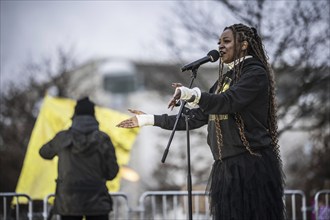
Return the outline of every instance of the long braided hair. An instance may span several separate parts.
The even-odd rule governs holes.
[[[234,50],[234,61],[238,60],[241,53],[241,45],[244,41],[248,41],[248,47],[244,53],[242,62],[235,63],[233,71],[235,76],[234,83],[239,80],[244,63],[244,59],[246,55],[250,55],[259,60],[265,66],[268,76],[269,82],[268,97],[269,95],[268,120],[269,131],[271,136],[273,149],[277,156],[279,160],[280,158],[279,147],[278,143],[277,118],[276,111],[277,113],[277,107],[275,97],[275,84],[274,75],[271,67],[268,62],[268,58],[266,53],[264,49],[264,46],[259,35],[258,34],[256,29],[242,24],[235,24],[225,28],[224,31],[228,29],[232,30],[234,38],[234,48],[239,48]],[[254,152],[253,152],[248,141],[245,136],[244,131],[244,122],[240,114],[236,112],[235,116],[235,120],[239,130],[239,134],[242,142],[245,147],[251,154],[256,155],[260,155]],[[216,115],[215,119],[217,140],[219,155],[221,160],[221,148],[223,144],[220,122],[220,116]],[[223,73],[224,65],[220,63],[218,86],[219,90],[217,91],[222,91],[223,81]]]

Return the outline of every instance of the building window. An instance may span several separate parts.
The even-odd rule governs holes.
[[[117,73],[119,74],[108,75],[104,75],[103,82],[103,86],[104,90],[111,93],[115,93],[124,94],[134,92],[136,89],[137,91],[137,80],[134,74],[124,74],[126,73],[121,74]]]

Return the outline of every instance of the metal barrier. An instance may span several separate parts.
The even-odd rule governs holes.
[[[111,197],[113,201],[113,210],[109,215],[112,217],[109,219],[114,219],[118,220],[122,219],[125,220],[129,219],[129,216],[131,211],[128,202],[128,197],[125,193],[117,192],[115,193],[110,193]],[[50,212],[50,208],[51,208],[49,200],[50,198],[54,198],[56,196],[53,194],[49,194],[44,198],[43,203],[43,219],[46,220],[48,219]],[[56,219],[60,219],[58,215],[56,215]]]
[[[183,191],[150,191],[142,194],[139,200],[140,219],[176,219],[187,218],[188,214],[187,212],[188,208],[188,193]],[[288,219],[293,220],[299,220],[297,219],[307,220],[307,215],[306,198],[304,192],[299,190],[285,190],[284,198],[287,210]],[[208,195],[203,191],[192,191],[193,199],[193,213],[194,219],[211,219],[209,212],[208,201],[207,199]],[[204,207],[200,208],[201,200]],[[147,204],[146,200],[149,196],[149,203]],[[181,204],[178,202],[181,201]]]
[[[286,211],[289,219],[294,220],[300,219],[304,220],[308,219],[307,218],[306,197],[303,191],[299,190],[285,190],[284,195],[285,199]],[[297,207],[297,203],[299,204],[300,210]],[[292,207],[291,208],[291,209],[288,208]],[[290,219],[289,217],[290,215]]]
[[[16,219],[20,219],[20,203],[19,198],[22,197],[28,200],[28,209],[27,216],[29,220],[32,220],[33,215],[32,200],[27,194],[15,193],[0,193],[0,197],[3,197],[3,218],[4,220],[8,219],[7,208],[7,204],[8,198],[15,198],[15,201],[14,201],[16,204],[15,209],[16,215]],[[24,204],[26,204],[25,202]]]
[[[316,193],[314,197],[314,208],[315,216],[316,220],[321,220],[330,219],[330,202],[329,198],[330,194],[330,190],[321,190]],[[321,218],[320,214],[322,214],[321,211],[323,211],[326,216],[322,216]],[[323,210],[320,209],[322,208]],[[321,207],[322,206],[324,207]]]
[[[129,218],[131,211],[128,201],[128,197],[126,193],[116,192],[118,193],[110,193],[111,196],[113,201],[113,210],[111,213],[111,219],[121,220],[120,219],[126,220],[131,218]]]
[[[149,191],[142,194],[139,199],[139,203],[140,219],[187,219],[188,213],[188,191]],[[193,219],[211,219],[209,212],[209,206],[207,198],[208,196],[205,191],[192,191]]]
[[[110,193],[113,200],[113,210],[110,214],[110,219],[122,220],[133,219],[187,219],[188,213],[188,191],[146,191],[139,198],[138,208],[130,209],[128,197],[125,193]],[[17,193],[0,193],[0,198],[3,197],[3,218],[0,218],[6,220],[11,218],[7,211],[11,204],[15,204],[15,213],[16,219],[25,219],[26,217],[30,220],[33,220],[33,205],[32,200],[29,195]],[[307,212],[312,210],[307,210],[306,197],[303,191],[299,190],[285,190],[284,198],[288,219],[293,220],[307,220]],[[207,220],[211,219],[209,209],[208,194],[204,191],[192,191],[193,219],[198,220]],[[329,216],[330,212],[330,190],[322,190],[315,193],[313,207],[316,220],[324,220],[324,217],[320,219],[319,214],[325,212],[325,207]],[[48,219],[50,212],[50,199],[55,197],[53,193],[45,197],[43,201],[43,211],[42,215],[44,220]],[[27,215],[22,216],[22,210],[21,205],[28,205]],[[11,203],[8,204],[9,197]],[[328,215],[325,219],[330,219]],[[56,219],[60,219],[58,215]]]

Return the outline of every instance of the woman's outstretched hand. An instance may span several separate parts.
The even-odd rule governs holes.
[[[168,104],[168,109],[169,107],[172,111],[174,107],[178,106],[178,103],[181,95],[181,91],[178,89],[177,89],[175,88],[181,87],[182,87],[182,84],[180,83],[172,83],[172,87],[174,87],[175,89],[175,91],[171,99]]]
[[[123,121],[116,125],[116,127],[125,128],[134,128],[139,127],[137,118],[135,117],[137,116],[134,116],[130,118]],[[144,112],[137,110],[128,109],[128,111],[136,115],[146,114]]]

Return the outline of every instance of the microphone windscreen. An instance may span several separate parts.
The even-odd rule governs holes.
[[[218,60],[220,56],[218,51],[217,50],[214,50],[210,51],[207,55],[211,58],[211,62],[214,62]]]

